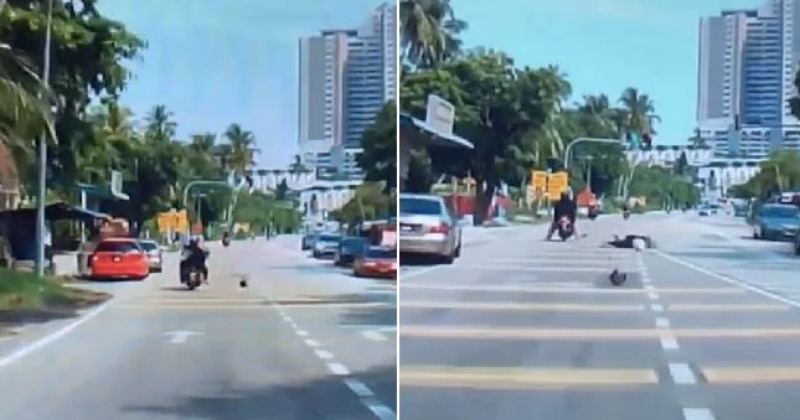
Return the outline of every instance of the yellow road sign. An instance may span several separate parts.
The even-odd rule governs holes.
[[[534,189],[539,189],[543,190],[546,188],[548,177],[547,171],[540,171],[534,170],[531,174],[531,184],[536,188]]]
[[[547,193],[551,201],[552,200],[558,200],[562,192],[566,191],[568,188],[568,184],[569,178],[568,173],[564,171],[560,171],[552,174],[550,174],[547,185]]]
[[[179,232],[184,232],[188,231],[189,227],[188,215],[186,210],[181,210],[174,213],[175,215],[175,230]]]
[[[157,220],[158,229],[160,233],[165,234],[170,231],[175,229],[175,219],[170,212],[162,212],[157,215]]]

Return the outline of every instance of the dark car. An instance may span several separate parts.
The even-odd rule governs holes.
[[[368,245],[368,238],[364,237],[344,237],[340,242],[336,253],[334,256],[334,263],[338,266],[348,266],[352,264],[356,258],[364,252],[364,248]]]
[[[756,213],[753,222],[753,239],[779,240],[793,238],[800,227],[800,208],[791,204],[766,204]]]

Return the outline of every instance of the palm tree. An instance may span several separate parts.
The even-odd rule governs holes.
[[[237,177],[247,176],[248,170],[255,164],[254,157],[259,150],[256,146],[255,138],[252,132],[245,130],[238,124],[231,124],[224,134],[231,148],[229,159],[230,169],[234,170],[234,175]]]
[[[647,94],[642,94],[635,88],[627,88],[622,94],[619,101],[627,113],[627,120],[625,125],[625,129],[632,133],[640,135],[648,134],[652,135],[656,134],[653,123],[661,121],[660,117],[654,113],[655,109],[652,99]]]
[[[172,141],[175,136],[177,128],[177,123],[172,120],[173,113],[167,110],[164,105],[156,105],[150,112],[145,119],[146,123],[145,135],[146,139],[156,143],[164,143]]]
[[[289,168],[289,172],[293,174],[299,173],[306,172],[308,169],[303,162],[300,156],[301,155],[294,155],[294,159],[292,164],[290,164]]]
[[[456,36],[468,27],[466,22],[456,19],[449,0],[400,0],[399,5],[401,45],[403,61],[407,61],[418,66],[432,67],[452,57],[460,50],[461,42]]]

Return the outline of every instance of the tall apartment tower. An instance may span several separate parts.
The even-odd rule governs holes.
[[[782,144],[788,129],[793,134],[800,122],[791,115],[788,100],[795,95],[794,76],[800,68],[800,30],[795,30],[796,22],[800,25],[800,0],[769,0],[760,9],[723,11],[719,16],[701,18],[699,26],[699,44],[697,118],[700,129],[716,139],[718,149],[726,151],[750,151],[760,155]],[[744,126],[758,131],[754,134],[740,133]],[[737,131],[735,142],[722,132]]]
[[[755,10],[741,10],[723,11],[719,16],[702,18],[699,27],[698,121],[717,118],[732,118],[739,116],[742,123],[770,126],[793,124],[799,122],[789,113],[788,100],[796,94],[793,84],[794,75],[800,67],[800,31],[795,30],[796,22],[800,23],[800,13],[799,0],[769,0],[762,8]]]
[[[376,115],[387,101],[397,97],[397,42],[396,5],[384,4],[372,11],[362,27],[355,29],[322,31],[319,35],[301,39],[299,47],[299,117],[298,138],[301,154],[311,166],[330,165],[342,168],[353,168],[363,132],[372,124]]]

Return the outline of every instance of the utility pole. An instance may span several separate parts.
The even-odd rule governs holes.
[[[43,133],[40,138],[39,144],[38,165],[38,180],[37,203],[36,226],[36,246],[35,269],[36,275],[40,277],[44,276],[45,260],[45,249],[46,225],[45,211],[46,205],[47,148],[47,135]],[[51,48],[53,4],[55,0],[49,0],[47,4],[47,10],[45,40],[43,63],[43,73],[42,78],[45,90],[49,87]]]

